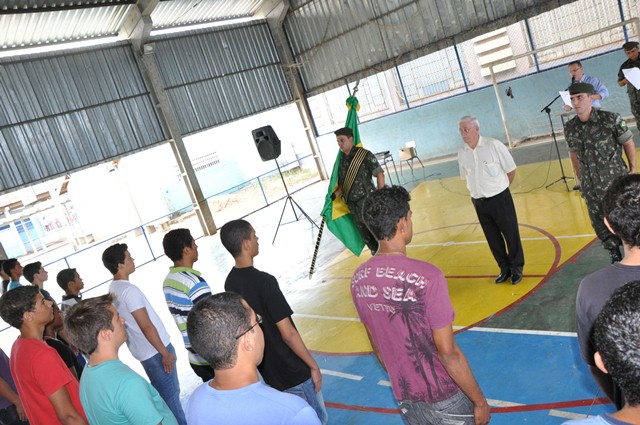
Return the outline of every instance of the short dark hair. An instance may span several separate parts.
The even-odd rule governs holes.
[[[126,256],[125,253],[128,248],[126,244],[117,243],[109,247],[103,252],[102,257],[102,261],[104,266],[114,275],[118,272],[118,264],[124,264]]]
[[[174,262],[182,259],[184,248],[189,248],[194,240],[194,239],[190,233],[189,229],[182,228],[169,231],[164,237],[162,242],[165,255]]]
[[[598,316],[594,325],[594,331],[595,345],[602,358],[604,364],[612,379],[621,389],[627,403],[631,406],[640,405],[640,355],[638,348],[640,341],[640,279],[628,283],[615,290]]]
[[[582,65],[580,61],[573,61],[569,63],[568,66],[569,67],[574,64],[580,66],[578,67],[582,68]]]
[[[34,277],[40,270],[42,267],[42,263],[40,262],[36,262],[25,265],[23,268],[23,275],[28,282],[33,283]]]
[[[187,322],[187,331],[189,339],[194,350],[207,361],[214,370],[222,370],[234,367],[237,361],[239,339],[236,337],[250,326],[250,312],[242,303],[242,298],[239,294],[232,292],[223,292],[208,297],[196,303],[188,315]]]
[[[20,329],[23,323],[23,313],[35,310],[36,296],[39,292],[39,287],[31,285],[27,285],[25,286],[20,286],[6,292],[0,297],[0,317],[7,323],[15,328]]]
[[[60,288],[66,292],[68,291],[68,286],[70,282],[75,280],[77,273],[75,268],[67,268],[69,269],[64,269],[59,272],[56,277],[56,280]]]
[[[407,216],[410,209],[409,205],[410,197],[409,193],[402,186],[393,186],[380,189],[370,193],[366,198],[363,205],[363,220],[377,241],[390,239],[397,233],[397,224],[400,219]]]
[[[223,245],[231,255],[235,258],[241,254],[242,250],[242,242],[251,238],[251,224],[245,220],[239,219],[237,220],[233,220],[223,225],[220,231],[220,239]]]
[[[355,137],[353,135],[353,131],[351,128],[345,127],[337,130],[333,133],[337,136],[346,136],[351,138]]]
[[[636,174],[629,174],[618,177],[614,180],[606,191],[602,202],[603,212],[615,234],[619,237],[627,244],[633,247],[640,247],[640,175]]]
[[[11,258],[3,261],[2,267],[4,272],[11,277],[11,270],[14,269],[18,261],[16,258]]]
[[[66,310],[64,316],[64,328],[69,338],[70,342],[85,354],[90,355],[95,351],[98,345],[97,341],[99,332],[104,329],[113,330],[112,320],[113,314],[108,307],[115,302],[115,295],[109,293],[104,295],[79,301]]]

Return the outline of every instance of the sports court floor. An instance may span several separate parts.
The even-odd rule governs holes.
[[[608,264],[608,255],[598,245],[579,192],[568,192],[562,181],[545,187],[560,177],[560,169],[553,144],[516,147],[512,152],[519,167],[511,188],[518,213],[526,260],[523,282],[518,285],[494,284],[493,280],[498,271],[480,229],[464,183],[459,177],[456,161],[446,161],[415,168],[413,175],[406,168],[401,180],[412,196],[414,238],[408,249],[409,256],[434,263],[444,271],[455,310],[456,339],[468,358],[473,371],[492,407],[492,424],[562,424],[565,420],[614,410],[602,397],[579,356],[575,334],[574,297],[581,277]],[[323,392],[332,424],[403,424],[386,375],[377,362],[352,304],[349,288],[351,274],[370,254],[366,251],[359,257],[353,256],[326,230],[321,244],[315,274],[309,279],[309,268],[318,230],[304,219],[280,226],[275,243],[271,244],[283,203],[279,202],[246,218],[256,229],[260,242],[260,254],[255,260],[255,266],[276,276],[295,313],[294,321],[323,371]],[[186,399],[200,382],[190,369],[180,343],[179,335],[164,302],[160,285],[171,263],[165,256],[138,268],[130,280],[142,288],[164,321],[178,351],[182,398]],[[222,291],[224,280],[233,262],[220,243],[218,235],[198,239],[200,257],[195,267],[202,272],[214,292]],[[311,217],[319,217],[328,182],[319,182],[292,195]],[[7,353],[15,336],[15,331],[5,330],[0,335],[0,344]],[[144,376],[140,366],[123,347],[120,352],[122,359]],[[88,297],[106,292],[106,284],[84,294]],[[569,160],[563,160],[566,175],[571,175]],[[289,208],[285,212],[285,222],[293,218]],[[83,276],[90,287],[92,276]]]
[[[471,366],[493,409],[492,424],[559,424],[569,419],[613,410],[613,406],[603,400],[579,356],[575,334],[574,299],[577,286],[584,275],[608,264],[608,255],[599,247],[579,193],[567,191],[562,182],[544,188],[560,176],[558,161],[535,162],[519,166],[512,189],[518,213],[526,260],[523,283],[515,286],[508,284],[495,285],[493,280],[498,271],[479,226],[464,183],[457,176],[434,179],[411,184],[414,236],[407,255],[437,264],[445,273],[456,314],[457,341],[469,359]],[[333,423],[401,424],[402,420],[397,410],[386,375],[375,359],[351,301],[349,283],[352,272],[369,254],[356,258],[348,252],[341,252],[324,267],[313,282],[297,288],[295,283],[289,287],[288,298],[297,314],[295,320],[309,346],[315,350],[325,376],[325,396]],[[570,174],[569,162],[564,162],[565,171]],[[419,168],[413,172],[417,176],[423,171]]]

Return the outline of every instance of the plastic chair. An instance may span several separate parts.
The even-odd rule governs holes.
[[[406,161],[409,166],[411,170],[413,176],[413,161],[416,160],[418,161],[422,168],[424,174],[424,166],[417,154],[416,143],[415,141],[409,141],[405,143],[405,148],[401,148],[399,153],[399,157],[401,161]]]

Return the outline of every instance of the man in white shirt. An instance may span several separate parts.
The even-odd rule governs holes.
[[[459,121],[459,130],[465,145],[457,152],[461,178],[465,179],[480,223],[492,253],[500,269],[500,273],[495,279],[495,283],[502,283],[511,278],[511,283],[515,285],[521,282],[523,276],[524,254],[520,237],[516,212],[509,186],[515,177],[516,165],[510,153],[503,143],[495,139],[481,136],[479,132],[480,127],[477,118],[472,116],[464,116]]]
[[[115,244],[106,249],[103,253],[102,258],[103,265],[113,274],[113,280],[110,285],[109,292],[116,295],[115,306],[119,313],[125,320],[128,338],[127,345],[133,356],[140,361],[151,383],[157,390],[175,416],[179,425],[187,425],[180,401],[180,388],[176,368],[176,358],[175,351],[170,342],[169,335],[156,312],[140,289],[129,282],[129,277],[135,270],[134,260],[131,256],[125,244]]]

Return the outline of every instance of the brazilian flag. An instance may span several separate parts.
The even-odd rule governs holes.
[[[354,255],[359,256],[365,245],[359,233],[347,206],[341,196],[332,201],[331,196],[338,186],[338,176],[342,152],[338,152],[332,171],[324,206],[321,215],[325,218],[327,227]],[[349,128],[353,131],[354,139],[354,145],[358,146],[362,146],[357,123],[357,112],[359,109],[359,104],[356,96],[350,96],[346,101],[348,112],[345,127]]]

